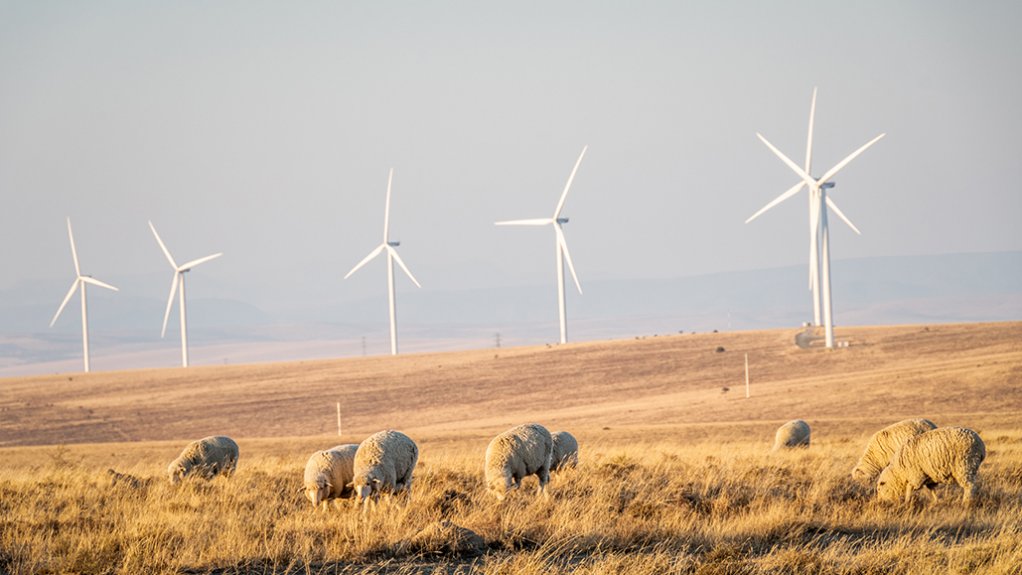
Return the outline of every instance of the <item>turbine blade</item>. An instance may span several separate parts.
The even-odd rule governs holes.
[[[177,270],[178,266],[160,237],[151,221],[149,221],[149,225],[155,237],[163,252],[174,269]]]
[[[394,171],[392,167],[389,172],[388,178],[386,199],[385,206],[385,215],[383,235],[383,243],[386,244],[389,242],[389,217],[391,198],[391,193],[393,174]]]
[[[50,324],[50,327],[52,327],[75,292],[78,287],[81,280],[80,278],[76,278],[73,282],[71,287],[66,296],[59,307]]]
[[[564,204],[571,185],[582,160],[586,152],[588,146],[586,144],[583,149],[578,158],[567,181],[554,213],[552,219],[556,220],[560,214]]]
[[[182,272],[187,271],[198,265],[219,257],[224,254],[221,252],[200,258],[186,263],[181,266],[178,271]]]
[[[788,190],[783,193],[747,219],[744,223],[748,224],[759,216],[773,207],[789,198],[799,192],[805,184],[804,182],[799,182]]]
[[[816,104],[817,88],[814,86],[812,97],[810,114],[808,128],[808,132],[806,154],[805,165],[804,169],[807,174],[811,174],[812,148],[813,140],[814,124],[815,108]]]
[[[580,295],[583,293],[581,286],[574,267],[563,231],[560,225],[555,225],[557,240],[558,245],[565,257],[570,272]]]
[[[498,226],[513,225],[523,225],[534,226],[547,225],[553,223],[555,220],[548,218],[543,218],[539,219],[529,219],[505,221],[500,221],[494,223]]]
[[[405,264],[396,250],[387,244],[386,248],[393,257],[398,264],[411,280],[417,287],[421,288],[421,286]]]
[[[73,236],[72,228],[69,216],[67,220],[68,233],[70,242],[73,260],[76,273],[76,276],[81,276],[79,261],[77,255],[75,242]]]
[[[119,289],[109,284],[103,282],[94,278],[88,276],[84,276],[80,278],[83,282],[109,289],[115,291],[119,291]]]
[[[385,243],[381,244],[373,250],[362,260],[347,273],[344,277],[345,280],[349,277],[371,260],[380,254],[384,249],[390,247]]]
[[[857,235],[861,235],[860,231],[841,211],[829,196],[826,199],[827,206],[854,231]]]
[[[883,133],[868,142],[830,169],[820,178],[819,182],[827,182],[852,160],[858,156],[875,143],[884,137],[887,134]]]
[[[797,174],[812,188],[817,185],[817,181],[815,180],[799,166],[781,152],[767,140],[761,134],[757,133],[757,137],[779,158]]]
[[[161,334],[161,338],[165,336],[167,326],[175,295],[177,290],[180,273],[176,269],[172,279],[172,284],[165,313]]]

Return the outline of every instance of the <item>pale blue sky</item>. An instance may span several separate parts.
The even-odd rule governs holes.
[[[55,309],[73,276],[63,218],[72,217],[84,271],[112,283],[134,275],[147,278],[144,296],[164,299],[171,273],[145,223],[151,218],[180,261],[222,250],[226,255],[191,274],[190,294],[241,299],[265,308],[286,308],[321,299],[359,297],[383,290],[383,268],[378,262],[346,282],[341,277],[379,241],[387,170],[394,166],[393,235],[425,290],[553,283],[553,238],[550,230],[495,228],[493,220],[548,216],[583,144],[591,146],[566,205],[568,240],[582,281],[680,276],[805,263],[808,247],[806,201],[801,195],[747,226],[743,220],[796,181],[754,136],[758,130],[795,159],[803,155],[811,88],[819,86],[815,158],[820,172],[880,132],[889,135],[841,173],[832,196],[864,233],[858,238],[839,222],[833,223],[833,258],[1022,249],[1020,184],[1015,170],[1022,155],[1022,34],[1022,5],[1015,1],[961,2],[378,2],[0,2],[0,244],[4,260],[0,289],[42,279]]]

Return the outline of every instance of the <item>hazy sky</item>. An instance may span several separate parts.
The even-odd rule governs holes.
[[[553,232],[545,228],[494,228],[494,220],[549,216],[582,145],[590,146],[565,207],[567,237],[581,280],[665,277],[805,263],[808,247],[807,199],[801,195],[746,226],[743,220],[797,180],[755,137],[758,130],[797,161],[803,156],[811,90],[818,85],[815,166],[821,172],[882,131],[888,136],[841,172],[831,196],[864,233],[859,238],[836,220],[832,225],[833,258],[1022,249],[1020,184],[1016,168],[1022,155],[1022,5],[1017,0],[978,2],[501,2],[30,2],[0,1],[0,244],[3,256],[0,289],[44,279],[55,309],[73,277],[64,218],[72,217],[84,272],[111,282],[152,273],[151,292],[165,298],[171,273],[145,223],[151,218],[179,261],[226,252],[188,278],[207,296],[234,297],[268,308],[335,292],[335,297],[358,297],[384,289],[383,264],[375,263],[345,282],[341,277],[380,240],[387,169],[395,167],[392,236],[425,289],[553,283]]]

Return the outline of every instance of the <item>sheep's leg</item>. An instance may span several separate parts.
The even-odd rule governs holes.
[[[546,484],[550,481],[549,468],[549,463],[545,466],[540,468],[537,473],[537,476],[539,480],[539,485],[538,494],[542,494],[545,499],[549,499],[549,494],[546,490]]]
[[[906,485],[904,498],[904,503],[908,504],[911,501],[912,495],[915,490],[915,488],[910,484]]]

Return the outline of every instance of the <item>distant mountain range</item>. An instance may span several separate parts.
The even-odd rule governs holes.
[[[805,265],[665,279],[586,281],[584,295],[568,294],[569,338],[578,341],[697,331],[796,327],[812,318]],[[835,324],[842,325],[973,322],[1022,319],[1022,251],[836,260],[833,271]],[[252,362],[386,353],[389,346],[385,296],[345,300],[308,300],[268,310],[239,299],[189,299],[189,339],[194,363]],[[399,323],[402,350],[412,352],[550,343],[557,339],[556,300],[552,285],[461,290],[418,290],[400,294]],[[58,302],[44,299],[37,284],[24,284],[0,291],[0,376],[81,370],[81,349],[78,307],[70,304],[57,329],[46,328]],[[180,345],[175,314],[171,320],[166,340],[159,339],[159,326],[166,300],[120,294],[102,299],[90,293],[90,307],[103,311],[90,314],[93,369],[176,366]]]

